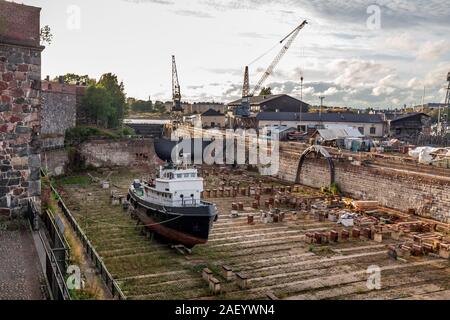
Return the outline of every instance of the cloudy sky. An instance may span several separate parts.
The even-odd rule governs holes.
[[[318,105],[320,96],[326,96],[325,103],[357,107],[400,107],[404,105],[421,104],[425,86],[425,102],[444,102],[446,76],[450,69],[450,7],[447,0],[277,0],[34,0],[22,0],[27,4],[42,7],[42,25],[50,25],[55,39],[43,54],[43,75],[55,76],[69,72],[87,74],[97,78],[104,72],[115,72],[124,82],[128,96],[167,100],[171,99],[171,54],[176,55],[183,100],[204,101],[210,100],[228,102],[241,96],[244,65],[250,65],[250,81],[254,85],[281,48],[278,42],[305,19],[309,21],[266,84],[272,87],[275,93],[287,93],[300,98],[300,76],[304,77],[304,101]]]

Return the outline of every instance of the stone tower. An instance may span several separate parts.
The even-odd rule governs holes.
[[[40,8],[0,0],[0,215],[17,216],[26,212],[28,200],[32,198],[39,198],[40,194],[40,150],[39,141],[41,100],[40,96],[41,78],[41,53],[43,48],[40,44]]]

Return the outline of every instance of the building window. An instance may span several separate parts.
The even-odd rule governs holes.
[[[360,127],[357,129],[361,132],[360,133],[364,135],[365,133],[364,134],[364,130],[365,132],[364,127]]]
[[[376,133],[376,128],[375,127],[371,127],[370,129],[370,133],[371,135],[375,135]]]

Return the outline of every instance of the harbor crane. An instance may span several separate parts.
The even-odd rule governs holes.
[[[279,42],[282,44],[286,41],[282,48],[278,54],[266,70],[256,85],[250,93],[248,70],[248,66],[245,67],[245,71],[243,88],[242,97],[242,102],[241,106],[236,109],[235,114],[236,116],[245,117],[250,117],[250,101],[251,97],[255,96],[262,87],[264,83],[269,77],[272,73],[283,57],[289,49],[301,30],[309,23],[305,20]]]
[[[177,69],[176,64],[175,57],[173,54],[172,59],[172,87],[173,103],[172,112],[183,112],[183,109],[181,105],[181,92],[178,77]]]

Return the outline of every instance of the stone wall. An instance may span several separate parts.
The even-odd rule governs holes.
[[[41,104],[40,95],[41,73],[41,55],[42,47],[39,47],[39,21],[40,9],[7,2],[0,0],[0,17],[1,21],[0,38],[0,214],[12,216],[25,212],[28,198],[40,196],[40,177],[39,173],[40,163],[40,148],[38,138],[40,127],[40,114]]]
[[[99,167],[130,167],[140,165],[153,165],[161,161],[155,155],[153,143],[151,139],[129,139],[125,140],[94,140],[85,142],[78,147],[79,151],[87,166]],[[51,176],[56,176],[66,174],[69,161],[68,151],[65,149],[57,149],[53,150],[46,150],[42,151],[42,165]]]
[[[388,164],[384,166],[372,167],[361,165],[357,162],[352,162],[346,159],[334,160],[335,170],[335,180],[342,191],[358,199],[377,200],[384,206],[403,211],[414,209],[416,213],[422,216],[445,222],[450,222],[450,174],[446,176],[431,176],[426,173],[395,169]],[[301,183],[308,186],[318,188],[330,185],[330,171],[326,160],[312,157],[306,159],[302,168],[300,178]],[[294,182],[296,178],[299,159],[302,150],[306,149],[306,145],[295,150],[280,150],[280,170],[278,176],[285,180]]]
[[[41,116],[42,120],[41,127],[41,139],[43,148],[59,147],[64,146],[64,137],[67,129],[75,127],[77,114],[76,113],[77,104],[76,95],[76,85],[66,85],[44,81],[42,85],[42,111]]]
[[[149,139],[140,139],[136,140],[132,139],[114,141],[108,140],[93,140],[82,144],[80,148],[81,154],[86,160],[86,164],[96,167],[112,167],[116,166],[129,167],[142,164],[154,164],[157,160],[154,150],[153,140]]]
[[[64,175],[67,171],[67,167],[69,163],[69,158],[67,150],[63,148],[59,149],[43,150],[41,154],[41,158],[42,166],[46,171],[48,175],[53,176],[57,176]]]

